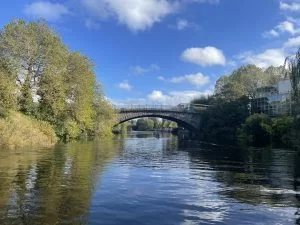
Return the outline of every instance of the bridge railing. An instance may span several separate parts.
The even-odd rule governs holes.
[[[209,107],[209,105],[199,104],[180,104],[176,106],[172,105],[153,105],[131,104],[122,104],[118,105],[115,105],[116,109],[123,111],[148,110],[154,110],[167,111],[186,112],[197,112],[205,110]]]
[[[165,105],[147,105],[131,104],[127,104],[125,105],[116,105],[115,107],[120,110],[172,110],[181,111],[185,111],[186,109],[178,107],[179,106]]]

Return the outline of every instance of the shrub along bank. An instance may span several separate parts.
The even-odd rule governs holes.
[[[23,148],[35,146],[42,147],[49,147],[55,144],[58,139],[52,126],[47,122],[38,120],[22,114],[18,112],[11,111],[7,113],[5,117],[0,118],[0,145],[1,149]]]

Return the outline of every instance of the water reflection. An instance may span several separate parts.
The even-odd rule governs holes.
[[[300,224],[297,213],[299,206],[300,157],[294,151],[283,149],[245,149],[229,148],[194,142],[187,142],[179,145],[176,137],[166,134],[157,140],[151,133],[130,133],[127,138],[104,142],[74,143],[58,146],[51,150],[30,150],[15,152],[4,152],[0,157],[0,224],[152,224],[289,224]]]
[[[12,161],[8,162],[6,157],[0,158],[4,161],[7,161],[6,166],[1,167],[1,171],[10,171],[5,175],[1,174],[1,178],[0,187],[2,199],[0,206],[0,224],[61,224],[67,222],[71,224],[86,224],[90,202],[94,186],[96,174],[101,174],[105,165],[117,154],[116,147],[110,142],[100,145],[96,143],[80,143],[58,146],[52,151],[44,152],[39,152],[29,151],[23,154],[18,153],[24,157],[18,158],[18,161]],[[29,154],[33,157],[27,160]]]
[[[212,149],[209,145],[201,145],[196,148],[188,147],[181,150],[188,151],[191,157],[192,167],[200,166],[206,163],[216,173],[215,178],[227,187],[221,190],[221,193],[244,202],[255,204],[270,204],[276,206],[287,206],[298,207],[299,203],[298,199],[300,192],[299,186],[300,176],[300,160],[299,155],[295,151],[283,149],[255,149],[251,148],[247,149],[229,148],[216,146]],[[201,151],[198,150],[200,146]]]

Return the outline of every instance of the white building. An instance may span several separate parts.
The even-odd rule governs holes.
[[[255,113],[264,113],[269,115],[270,116],[277,116],[289,114],[291,113],[291,105],[292,107],[291,96],[292,90],[291,81],[288,79],[283,79],[285,80],[280,80],[277,84],[277,85],[258,88],[257,91],[257,98],[253,99],[252,102],[252,112]]]

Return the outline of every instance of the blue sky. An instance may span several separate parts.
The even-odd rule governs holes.
[[[277,66],[282,65],[286,56],[294,54],[300,43],[300,1],[276,0],[50,0],[46,1],[24,0],[2,0],[0,12],[0,27],[15,19],[35,20],[43,17],[49,24],[62,38],[65,43],[74,51],[79,51],[93,59],[98,80],[103,84],[106,95],[115,103],[135,103],[176,104],[189,101],[197,96],[212,93],[215,82],[220,76],[229,74],[235,69],[242,65],[250,63],[265,68],[271,65]]]

